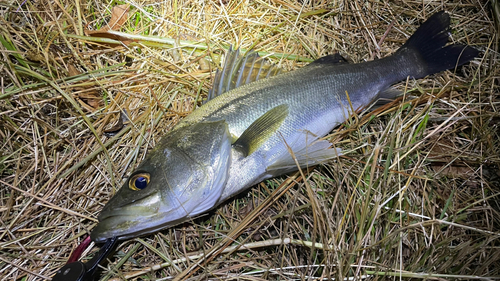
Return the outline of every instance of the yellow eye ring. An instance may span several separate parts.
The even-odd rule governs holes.
[[[150,181],[150,174],[148,173],[139,173],[130,177],[129,182],[129,188],[135,191],[141,190],[145,188],[146,188]]]

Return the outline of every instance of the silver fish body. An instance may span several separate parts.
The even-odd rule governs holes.
[[[324,57],[301,69],[260,80],[237,87],[212,99],[185,118],[163,138],[131,175],[129,179],[104,208],[99,217],[100,222],[91,233],[93,241],[101,242],[110,237],[131,238],[177,224],[212,209],[232,196],[265,179],[298,170],[295,160],[302,167],[337,157],[338,153],[327,141],[319,139],[348,118],[353,111],[367,106],[392,84],[410,77],[418,78],[466,63],[478,55],[476,50],[467,46],[458,44],[445,46],[448,39],[449,16],[441,11],[430,18],[415,33],[394,55],[379,60],[354,64],[339,62],[336,56]],[[293,158],[289,150],[293,151]]]
[[[351,115],[353,111],[367,106],[376,98],[380,92],[409,75],[410,66],[402,71],[399,67],[397,74],[393,69],[386,66],[408,64],[403,56],[392,56],[379,60],[356,64],[332,64],[328,62],[317,62],[298,70],[239,87],[208,102],[203,109],[195,111],[178,124],[179,129],[188,127],[194,124],[207,121],[225,120],[232,136],[237,139],[257,119],[277,106],[284,105],[288,106],[288,113],[277,133],[272,134],[262,146],[249,156],[234,153],[227,183],[220,201],[222,201],[246,188],[267,178],[274,177],[297,169],[286,146],[288,146],[296,153],[312,154],[311,159],[303,164],[318,162],[315,145],[321,144],[323,154],[329,145],[325,142],[318,142],[317,139],[327,134]],[[327,158],[336,155],[329,152]]]

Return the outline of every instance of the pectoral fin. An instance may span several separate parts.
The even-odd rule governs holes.
[[[279,105],[268,111],[251,124],[234,143],[233,146],[241,151],[246,156],[250,155],[258,149],[266,141],[275,134],[289,113],[288,105]]]

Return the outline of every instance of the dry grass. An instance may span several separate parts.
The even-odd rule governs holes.
[[[65,263],[72,250],[94,226],[99,211],[155,142],[206,97],[224,48],[233,45],[279,55],[271,58],[288,71],[303,66],[306,61],[339,51],[355,62],[384,57],[393,53],[429,14],[445,9],[452,14],[453,40],[480,48],[483,56],[464,67],[398,85],[409,93],[386,109],[352,118],[329,136],[347,153],[339,161],[320,166],[298,175],[270,180],[255,187],[200,219],[144,237],[124,242],[102,275],[104,280],[237,279],[250,280],[365,279],[463,279],[500,277],[500,112],[498,34],[490,2],[474,0],[447,1],[242,1],[201,1],[185,0],[132,2],[128,20],[121,26],[118,44],[107,44],[105,39],[85,38],[84,30],[98,30],[110,20],[111,8],[124,2],[78,1],[18,1],[0,2],[0,120],[0,277],[4,280],[40,280],[49,278]],[[127,110],[131,120],[115,138],[103,134],[116,123],[122,110]],[[143,36],[132,40],[131,35]]]

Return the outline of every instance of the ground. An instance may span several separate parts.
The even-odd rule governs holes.
[[[338,52],[353,63],[377,59],[393,54],[428,16],[443,9],[450,14],[452,30],[450,40],[478,48],[480,56],[464,66],[417,80],[408,79],[395,86],[406,95],[382,107],[353,116],[326,138],[345,153],[339,159],[298,173],[263,182],[206,215],[178,226],[122,243],[101,274],[102,280],[222,280],[383,279],[491,279],[500,277],[500,196],[499,29],[500,7],[496,1],[265,1],[195,0],[149,1],[10,1],[0,3],[0,119],[0,277],[4,280],[49,280],[96,224],[98,213],[162,135],[203,102],[228,46],[257,50],[288,72],[324,55]],[[83,262],[92,257],[98,246],[82,257]],[[130,118],[119,122],[123,110]]]

